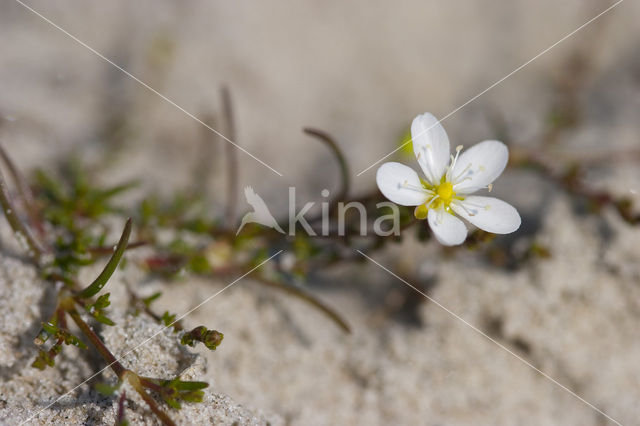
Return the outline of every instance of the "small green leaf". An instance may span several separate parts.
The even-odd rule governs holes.
[[[204,392],[202,391],[192,391],[194,392],[190,392],[183,394],[181,394],[181,399],[186,402],[195,403],[203,402],[202,401],[204,397]]]
[[[152,379],[153,382],[161,386],[160,393],[164,401],[170,406],[175,409],[180,409],[181,405],[180,402],[189,402],[193,403],[202,402],[204,395],[203,389],[209,386],[207,382],[191,381],[181,381],[178,376],[177,378],[170,380],[164,380]]]
[[[162,294],[161,292],[157,292],[146,298],[142,299],[142,302],[148,307],[150,306],[152,302],[158,299]]]
[[[178,401],[173,398],[167,396],[167,397],[164,398],[164,401],[172,408],[179,410],[181,409],[181,405]]]
[[[66,331],[64,339],[64,343],[68,345],[72,345],[82,349],[86,349],[87,347],[79,338],[67,332]]]
[[[61,352],[62,348],[61,346],[56,344],[48,351],[40,350],[37,357],[31,365],[31,366],[40,370],[44,370],[48,366],[52,368],[55,364],[54,358]]]
[[[190,391],[203,389],[208,387],[209,385],[208,383],[199,381],[179,381],[172,386],[179,391]]]
[[[53,367],[55,364],[53,358],[49,357],[48,352],[40,350],[37,357],[36,358],[31,365],[31,366],[40,370],[44,370],[47,366],[49,366]]]
[[[161,318],[165,326],[168,327],[172,325],[175,321],[176,316],[175,314],[171,314],[167,311],[165,311]]]
[[[106,383],[102,382],[99,382],[94,384],[94,389],[104,396],[110,396],[114,394],[121,386],[123,382],[118,382],[114,385],[110,385]]]
[[[42,331],[36,339],[36,343],[41,345],[48,340],[51,336],[58,340],[60,340],[64,343],[68,345],[72,345],[82,349],[88,348],[79,338],[72,334],[68,330],[60,329],[57,325],[52,322],[42,322]],[[58,345],[54,345],[54,347]]]
[[[57,326],[55,324],[48,322],[43,322],[42,325],[42,327],[46,333],[47,332],[49,335],[53,335],[52,336],[57,334],[59,330]]]
[[[94,318],[99,322],[106,325],[110,326],[114,326],[115,324],[112,320],[107,317],[103,315],[95,315]]]
[[[101,323],[111,326],[115,325],[115,323],[107,317],[105,316],[104,311],[110,304],[110,293],[107,293],[98,297],[95,303],[91,304],[85,306],[85,310],[94,318]]]
[[[101,310],[109,306],[110,304],[109,298],[110,294],[111,293],[107,293],[98,297],[98,298],[94,304],[95,308]]]

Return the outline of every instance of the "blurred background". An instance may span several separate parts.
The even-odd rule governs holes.
[[[287,186],[296,186],[300,200],[320,201],[320,190],[339,185],[339,168],[326,148],[301,132],[306,125],[324,130],[335,136],[352,168],[354,195],[375,188],[375,168],[354,176],[397,147],[415,115],[428,111],[442,118],[615,3],[601,0],[535,1],[281,1],[103,2],[31,0],[28,5],[195,116],[222,132],[220,87],[227,86],[233,99],[237,143],[284,175],[279,176],[244,153],[238,153],[241,186],[252,185],[277,214],[287,212]],[[241,286],[215,300],[215,308],[194,312],[193,323],[211,323],[226,334],[220,351],[206,355],[214,388],[242,404],[271,413],[292,424],[606,424],[609,420],[432,304],[415,302],[409,320],[390,319],[389,306],[406,305],[404,285],[371,264],[334,270],[313,288],[345,314],[355,331],[346,337],[304,306],[255,287]],[[497,182],[496,194],[517,206],[524,218],[522,235],[504,238],[543,242],[552,255],[506,271],[466,251],[447,256],[432,242],[427,245],[408,239],[379,255],[379,260],[394,271],[411,270],[433,283],[431,296],[623,424],[638,423],[640,391],[640,283],[638,231],[609,210],[596,215],[581,214],[560,189],[531,172],[509,171]],[[72,155],[98,167],[105,184],[139,179],[141,190],[168,193],[197,184],[208,189],[213,214],[224,211],[224,142],[205,127],[13,0],[0,4],[0,141],[23,169],[46,167]],[[485,139],[502,139],[514,149],[544,152],[548,158],[578,160],[640,149],[640,2],[627,0],[443,121],[453,145],[470,145]],[[586,173],[588,185],[639,202],[639,163],[620,158]],[[164,289],[171,311],[183,311],[211,292],[210,284],[195,280],[189,288]]]

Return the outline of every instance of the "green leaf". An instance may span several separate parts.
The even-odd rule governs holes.
[[[54,358],[61,352],[62,348],[61,346],[56,344],[48,351],[40,350],[37,357],[31,365],[31,366],[40,370],[44,370],[48,366],[52,368],[55,364]]]
[[[208,387],[209,385],[208,383],[199,381],[179,381],[173,385],[175,389],[179,390],[180,391],[190,391],[203,389]]]
[[[102,382],[99,382],[94,384],[94,389],[104,396],[110,396],[114,394],[121,386],[123,382],[118,382],[114,385],[110,385],[106,383]]]
[[[47,322],[43,322],[42,324],[42,328],[50,335],[52,335],[52,336],[57,334],[59,330],[57,326],[55,324]]]
[[[181,409],[181,405],[176,399],[166,396],[165,396],[164,400],[170,407],[175,409],[177,410]]]
[[[103,270],[93,283],[78,293],[77,296],[81,298],[86,298],[91,297],[98,293],[102,289],[114,272],[126,249],[130,235],[132,226],[132,221],[129,217],[127,221],[121,237],[112,256]]]
[[[176,316],[175,314],[171,314],[167,311],[165,311],[161,318],[165,326],[168,327],[175,323]]]
[[[142,302],[148,307],[150,306],[152,302],[159,298],[162,294],[161,292],[157,292],[146,298],[142,299]]]
[[[111,326],[115,325],[115,323],[107,317],[105,316],[104,311],[110,304],[110,293],[107,293],[97,298],[96,302],[85,306],[85,310],[94,318],[101,323]]]
[[[87,347],[78,337],[72,334],[68,330],[60,329],[57,325],[52,322],[42,322],[42,331],[39,335],[37,339],[37,344],[42,344],[49,339],[50,335],[51,336],[58,340],[62,340],[62,342],[68,345],[72,345],[82,349],[86,349]]]
[[[110,304],[109,298],[110,294],[111,293],[109,293],[99,296],[94,305],[96,309],[103,309],[109,306]]]
[[[59,202],[66,198],[63,187],[62,183],[58,181],[51,177],[42,170],[38,169],[35,173],[35,177],[37,185],[42,193],[53,203]]]
[[[77,337],[67,332],[66,331],[64,339],[64,343],[68,345],[72,345],[82,349],[86,349],[88,347]]]
[[[101,199],[106,199],[111,198],[122,193],[139,186],[139,181],[132,181],[126,183],[115,186],[111,188],[99,191]]]
[[[160,382],[162,389],[160,392],[165,402],[173,408],[180,409],[181,407],[180,401],[193,403],[202,402],[204,395],[203,389],[209,386],[207,382],[191,381],[181,381],[178,377],[172,380],[167,380]]]
[[[112,320],[107,317],[103,315],[97,315],[93,317],[99,322],[106,325],[110,326],[114,326],[115,324]]]

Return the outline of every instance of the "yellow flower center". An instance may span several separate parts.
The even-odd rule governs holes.
[[[449,182],[445,181],[434,187],[430,187],[436,194],[427,203],[417,206],[414,211],[414,215],[418,220],[426,219],[428,215],[428,210],[431,208],[436,209],[443,207],[449,211],[449,205],[456,196],[456,194],[453,189],[453,184]]]
[[[451,200],[455,195],[453,189],[453,185],[449,182],[443,182],[437,187],[436,192],[440,199],[447,205],[449,204]]]

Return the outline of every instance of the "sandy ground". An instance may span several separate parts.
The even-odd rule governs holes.
[[[514,357],[520,356],[624,425],[638,423],[640,332],[639,233],[608,211],[600,217],[577,215],[566,195],[529,174],[507,173],[495,191],[521,209],[523,231],[550,246],[553,256],[507,273],[491,267],[467,252],[442,260],[437,249],[409,240],[374,257],[395,272],[421,270],[436,283],[431,297],[514,353],[510,354],[431,302],[416,310],[421,325],[388,317],[382,306],[404,285],[372,264],[339,268],[312,285],[312,290],[344,313],[355,330],[347,337],[325,319],[298,302],[244,279],[185,319],[188,325],[206,324],[226,334],[218,351],[193,358],[164,334],[128,361],[152,373],[179,372],[195,361],[186,373],[211,381],[206,404],[187,407],[174,416],[180,423],[314,424],[608,424],[606,418]],[[325,147],[313,143],[299,131],[308,124],[329,131],[340,140],[355,175],[389,151],[415,115],[428,110],[442,117],[587,21],[612,2],[511,1],[458,3],[406,1],[394,6],[387,2],[195,2],[188,5],[158,1],[91,3],[30,1],[29,5],[203,120],[219,115],[219,85],[229,85],[237,110],[238,142],[285,176],[280,177],[245,154],[240,154],[241,184],[252,184],[270,205],[286,210],[286,186],[296,185],[302,198],[317,198],[320,189],[337,185],[337,169]],[[146,190],[172,191],[192,184],[194,170],[202,164],[202,145],[213,141],[200,124],[144,88],[12,0],[0,4],[0,139],[22,168],[51,165],[55,159],[75,152],[90,162],[109,161],[102,176],[107,183],[140,177]],[[454,145],[496,137],[490,123],[496,114],[502,117],[513,145],[537,146],[558,79],[567,71],[567,57],[586,48],[593,68],[579,99],[585,125],[562,135],[560,155],[594,154],[638,146],[640,96],[639,3],[627,1],[443,122]],[[0,266],[0,422],[9,424],[28,417],[89,376],[97,367],[68,350],[59,368],[43,374],[28,367],[36,353],[30,341],[49,306],[44,285],[21,261],[3,222]],[[113,424],[115,407],[83,387],[35,418],[32,423]],[[184,312],[227,284],[192,280],[181,283],[148,282],[139,285],[142,292],[164,291],[158,307]],[[593,186],[638,198],[640,173],[636,164],[622,164],[596,170],[587,177]],[[110,330],[104,337],[116,348],[145,339],[156,327],[142,318]],[[221,210],[222,149],[214,149],[208,166],[212,213]],[[141,272],[129,267],[110,284],[115,297],[124,279],[141,282]],[[374,170],[353,179],[356,192],[373,187]]]

